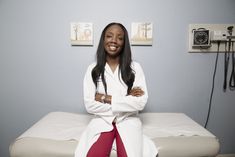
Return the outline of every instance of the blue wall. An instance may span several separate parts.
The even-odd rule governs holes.
[[[103,0],[96,1],[88,0],[33,0],[0,0],[0,119],[0,156],[4,157],[8,156],[8,146],[13,140],[48,112],[54,111],[85,112],[82,97],[82,81],[87,66],[94,60],[97,45],[103,27],[110,22],[117,21],[123,23],[130,32],[131,22],[150,21],[154,22],[154,43],[151,47],[142,46],[132,47],[134,59],[141,63],[145,72],[149,91],[149,101],[144,111],[151,112],[183,112],[203,126],[205,122],[208,108],[214,64],[216,54],[191,54],[187,52],[188,34],[188,24],[193,23],[212,23],[217,24],[228,23],[235,23],[235,0],[197,0],[181,0],[177,1],[167,0],[121,0],[117,1]],[[221,153],[235,153],[235,126],[234,122],[235,100],[235,92],[229,91],[225,93],[222,91],[223,73],[223,56],[220,55],[215,83],[216,83],[208,129],[220,139],[221,145]],[[93,47],[71,47],[70,42],[70,23],[75,21],[90,22],[94,23],[94,31],[95,43]]]

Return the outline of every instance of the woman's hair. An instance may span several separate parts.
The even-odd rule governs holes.
[[[122,50],[121,48],[119,63],[119,75],[121,72],[121,75],[122,79],[127,86],[128,87],[127,92],[128,95],[133,85],[134,79],[135,79],[135,75],[133,69],[131,68],[132,58],[130,45],[128,35],[128,33],[126,29],[122,24],[118,23],[111,23],[107,25],[102,32],[98,47],[96,54],[96,58],[97,62],[96,66],[94,67],[91,74],[92,74],[92,78],[95,85],[97,88],[97,82],[100,76],[101,76],[102,82],[104,86],[106,94],[107,94],[107,86],[106,81],[104,75],[106,60],[106,51],[104,47],[104,43],[105,33],[108,28],[113,25],[117,25],[121,27],[124,32],[124,44]]]

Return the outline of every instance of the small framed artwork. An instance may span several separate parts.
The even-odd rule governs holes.
[[[151,46],[153,42],[153,23],[151,22],[135,22],[131,24],[131,45],[149,45]]]
[[[92,46],[93,44],[93,25],[92,23],[78,22],[72,22],[71,25],[71,34],[70,38],[71,42],[71,45],[77,45]]]

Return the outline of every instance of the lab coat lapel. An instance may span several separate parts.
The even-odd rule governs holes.
[[[107,84],[111,85],[112,87],[113,88],[108,88],[108,90],[111,90],[107,92],[109,93],[110,91],[110,94],[115,95],[117,95],[118,92],[119,94],[126,91],[126,86],[124,82],[122,81],[121,77],[121,73],[119,73],[119,64],[116,68],[114,72],[111,70],[110,66],[106,63],[105,67],[106,77]]]
[[[114,77],[117,72],[118,74],[119,69],[119,65],[117,66],[114,72],[113,72],[108,63],[106,63],[105,68],[105,70],[107,73],[108,74],[113,77]]]

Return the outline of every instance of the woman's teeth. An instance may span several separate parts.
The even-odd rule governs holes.
[[[118,48],[117,47],[113,46],[110,46],[110,50],[114,51]]]

